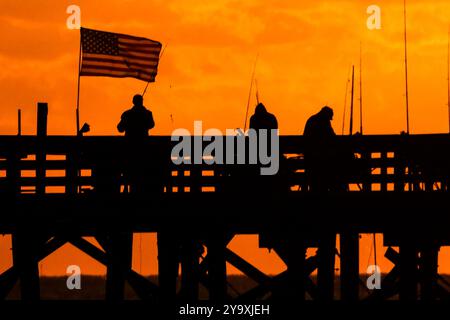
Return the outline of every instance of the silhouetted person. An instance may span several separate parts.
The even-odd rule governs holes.
[[[121,119],[117,126],[118,132],[124,132],[127,139],[126,148],[123,155],[125,166],[124,176],[128,181],[130,188],[130,192],[137,193],[157,194],[162,192],[165,169],[164,159],[162,154],[158,154],[157,150],[150,150],[152,142],[147,139],[150,129],[154,128],[155,124],[153,117],[152,112],[144,106],[142,95],[136,94],[133,98],[133,107],[122,114]]]
[[[278,129],[278,123],[276,117],[272,114],[267,111],[265,107],[262,103],[260,103],[256,106],[255,111],[255,113],[251,116],[250,121],[250,129],[256,129],[254,130],[265,129]]]
[[[118,131],[122,133],[125,132],[125,136],[129,138],[127,152],[125,161],[126,165],[126,171],[124,175],[128,181],[131,194],[145,194],[145,200],[149,197],[156,196],[163,193],[165,180],[167,176],[168,168],[166,167],[170,161],[170,157],[165,158],[164,152],[158,152],[158,150],[147,150],[152,145],[144,138],[148,136],[149,132],[155,125],[152,112],[145,108],[143,104],[143,98],[140,94],[133,97],[133,107],[122,114],[121,119],[117,127]],[[181,244],[174,233],[169,230],[160,230],[157,235],[158,257],[159,270],[160,298],[162,301],[170,303],[175,301],[176,293],[176,286],[180,249]]]
[[[334,113],[330,107],[325,106],[316,114],[312,116],[307,120],[304,131],[304,136],[306,138],[305,160],[306,164],[306,172],[308,179],[310,191],[330,191],[337,188],[337,182],[336,178],[338,173],[335,166],[337,157],[335,141],[336,135],[332,127],[331,123]]]
[[[310,117],[306,123],[304,130],[304,135],[306,142],[305,156],[306,174],[310,191],[317,192],[325,192],[337,190],[339,185],[338,180],[339,169],[336,164],[337,154],[335,139],[336,135],[331,124],[334,115],[333,111],[330,107],[325,106],[316,114]],[[318,233],[318,250],[317,254],[318,262],[318,274],[317,279],[319,288],[318,299],[323,300],[332,300],[334,293],[334,274],[336,238],[336,234],[325,228]],[[320,210],[319,202],[316,209]]]
[[[143,104],[143,96],[138,94],[133,97],[133,107],[122,114],[121,119],[117,127],[118,131],[121,133],[125,132],[125,136],[137,138],[142,137],[148,136],[148,131],[153,128],[154,128],[155,124],[153,117],[152,112],[146,108]]]
[[[326,106],[321,109],[320,112],[310,117],[306,123],[304,131],[304,136],[315,139],[328,139],[333,137],[336,135],[332,127],[331,122],[333,120],[334,112],[330,107]]]
[[[260,139],[266,139],[267,151],[268,152],[272,151],[271,130],[278,130],[278,122],[276,117],[271,113],[269,113],[263,103],[258,103],[255,108],[254,114],[250,118],[249,128],[255,130],[258,138],[258,144],[256,150],[259,152],[261,145]],[[245,193],[253,192],[258,196],[266,196],[267,201],[269,197],[274,196],[275,191],[279,190],[276,184],[276,176],[262,176],[260,171],[262,166],[262,164],[252,166],[248,165],[247,168],[243,168],[246,172],[246,181],[241,185],[246,189]],[[266,130],[265,136],[261,136],[261,130]],[[251,188],[247,188],[251,184]]]

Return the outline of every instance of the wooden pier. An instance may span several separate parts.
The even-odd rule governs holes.
[[[359,300],[361,287],[359,264],[359,233],[383,234],[386,257],[396,265],[383,280],[382,290],[376,290],[366,299],[383,300],[398,294],[402,300],[426,300],[445,299],[449,296],[439,282],[438,265],[439,248],[450,244],[450,135],[405,135],[336,137],[337,149],[351,150],[352,157],[344,166],[349,169],[342,176],[348,189],[334,192],[315,192],[310,190],[304,158],[306,140],[300,136],[280,136],[280,170],[276,176],[259,176],[251,165],[173,165],[171,157],[173,143],[169,137],[156,136],[134,143],[123,137],[93,137],[47,136],[43,134],[35,136],[0,136],[0,233],[13,235],[13,266],[0,275],[0,298],[4,299],[19,279],[22,300],[40,300],[38,262],[68,242],[107,267],[106,300],[117,301],[124,299],[124,286],[126,280],[141,299],[155,301],[197,301],[200,283],[208,289],[210,300],[216,302],[229,300],[226,262],[231,264],[259,284],[234,300],[239,301],[256,301],[260,299],[335,300],[335,256],[339,252],[341,261],[340,299],[350,301]],[[279,275],[267,275],[226,247],[235,235],[252,234],[259,236],[260,246],[273,249],[287,265],[287,270]],[[132,235],[139,232],[158,233],[158,285],[131,268]],[[319,247],[317,255],[306,259],[305,250],[309,247]],[[101,249],[84,239],[88,236],[96,237]],[[311,274],[318,269],[317,283],[311,280]],[[181,290],[176,291],[177,276],[181,278]],[[340,236],[340,247],[336,248],[336,235]]]

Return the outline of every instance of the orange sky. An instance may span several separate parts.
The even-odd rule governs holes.
[[[161,62],[157,82],[150,85],[145,104],[153,111],[156,123],[153,134],[168,135],[177,127],[192,129],[193,120],[203,120],[203,128],[235,128],[243,126],[252,66],[258,52],[259,58],[256,72],[260,98],[278,118],[281,134],[297,134],[301,132],[307,117],[327,103],[335,109],[334,128],[340,134],[347,75],[350,64],[359,64],[359,42],[363,43],[364,134],[390,134],[405,130],[403,54],[403,0],[341,0],[337,1],[285,0],[213,0],[209,1],[127,0],[92,1],[34,0],[24,1],[2,0],[0,15],[0,99],[2,103],[2,115],[0,119],[0,134],[16,134],[17,107],[22,109],[24,134],[35,134],[36,103],[41,100],[49,103],[49,134],[74,134],[79,31],[66,29],[67,5],[76,4],[81,7],[82,25],[86,27],[147,37],[168,45]],[[447,132],[448,128],[447,103],[447,35],[450,19],[450,1],[408,0],[411,133]],[[117,122],[124,109],[130,107],[132,95],[143,90],[145,83],[134,79],[83,77],[81,84],[81,121],[90,123],[92,135],[115,135]],[[44,263],[45,274],[62,274],[66,263],[86,263],[86,273],[99,273],[101,269],[67,248]],[[371,30],[366,28],[367,7],[374,3],[381,7],[382,30]],[[282,265],[252,251],[248,256],[267,268],[268,273],[279,269]],[[247,252],[253,239],[241,239],[235,247]],[[4,239],[0,244],[1,255],[8,251],[8,243]],[[445,264],[450,273],[450,259],[445,259]],[[154,272],[156,268],[148,266],[144,271]],[[2,258],[0,271],[7,266]],[[370,250],[363,244],[364,255]],[[357,113],[354,121],[360,122]],[[143,260],[149,262],[150,255]]]

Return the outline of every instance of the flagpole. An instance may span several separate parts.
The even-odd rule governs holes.
[[[162,50],[159,57],[159,63],[160,63],[163,56],[166,48],[167,48],[168,44],[168,42],[162,49]],[[144,90],[142,94],[143,98],[145,96],[146,92],[151,81],[148,81]]]
[[[144,90],[142,94],[143,98],[145,96],[147,89],[149,85],[150,81],[148,81]]]
[[[80,39],[79,52],[78,71],[77,91],[76,113],[76,121],[77,137],[80,133],[80,122],[79,107],[80,87],[80,79],[81,59],[82,53],[81,34],[81,28],[80,31]]]

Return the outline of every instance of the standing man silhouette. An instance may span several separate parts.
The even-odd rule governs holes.
[[[123,113],[117,128],[120,133],[124,133],[129,140],[128,148],[125,160],[127,164],[125,176],[129,180],[130,192],[134,194],[145,194],[145,197],[153,196],[157,197],[164,192],[164,183],[168,170],[166,166],[170,159],[166,159],[158,150],[154,150],[150,157],[144,150],[150,146],[144,139],[149,135],[149,130],[153,129],[155,125],[152,112],[143,105],[143,99],[142,95],[136,94],[133,98],[133,107]],[[165,302],[174,302],[176,295],[176,287],[180,249],[180,242],[170,230],[160,230],[157,234],[158,258],[158,264],[159,268],[158,277],[160,288],[160,298]]]
[[[149,153],[144,151],[148,148],[148,143],[145,139],[149,134],[149,130],[155,127],[155,123],[153,117],[152,112],[143,105],[143,96],[137,93],[133,98],[133,107],[122,114],[121,119],[117,126],[118,131],[125,134],[128,139],[124,160],[125,162],[125,169],[124,176],[128,180],[129,190],[124,189],[133,193],[154,193],[162,190],[162,182],[159,173],[161,169],[158,162],[159,158],[157,154],[153,154],[149,157]]]
[[[130,137],[136,138],[148,136],[148,131],[153,128],[154,128],[155,124],[153,117],[152,112],[146,108],[143,104],[143,96],[137,93],[133,98],[133,107],[122,114],[121,119],[117,127],[118,131],[121,133],[125,132],[125,136]]]
[[[148,136],[148,131],[155,126],[152,112],[145,108],[143,104],[143,99],[142,95],[136,94],[133,98],[133,107],[122,114],[121,119],[117,126],[118,131],[125,134],[126,137],[130,137],[134,140]],[[147,179],[141,179],[149,170],[144,170],[142,165],[146,162],[144,156],[140,154],[140,146],[133,147],[137,143],[132,143],[127,145],[125,161],[125,172],[123,173],[127,180],[130,187],[134,192],[143,190]],[[103,154],[98,156],[99,162],[95,171],[95,189],[101,193],[108,193],[121,191],[118,183],[114,183],[114,172],[115,168],[108,167],[110,155]]]

